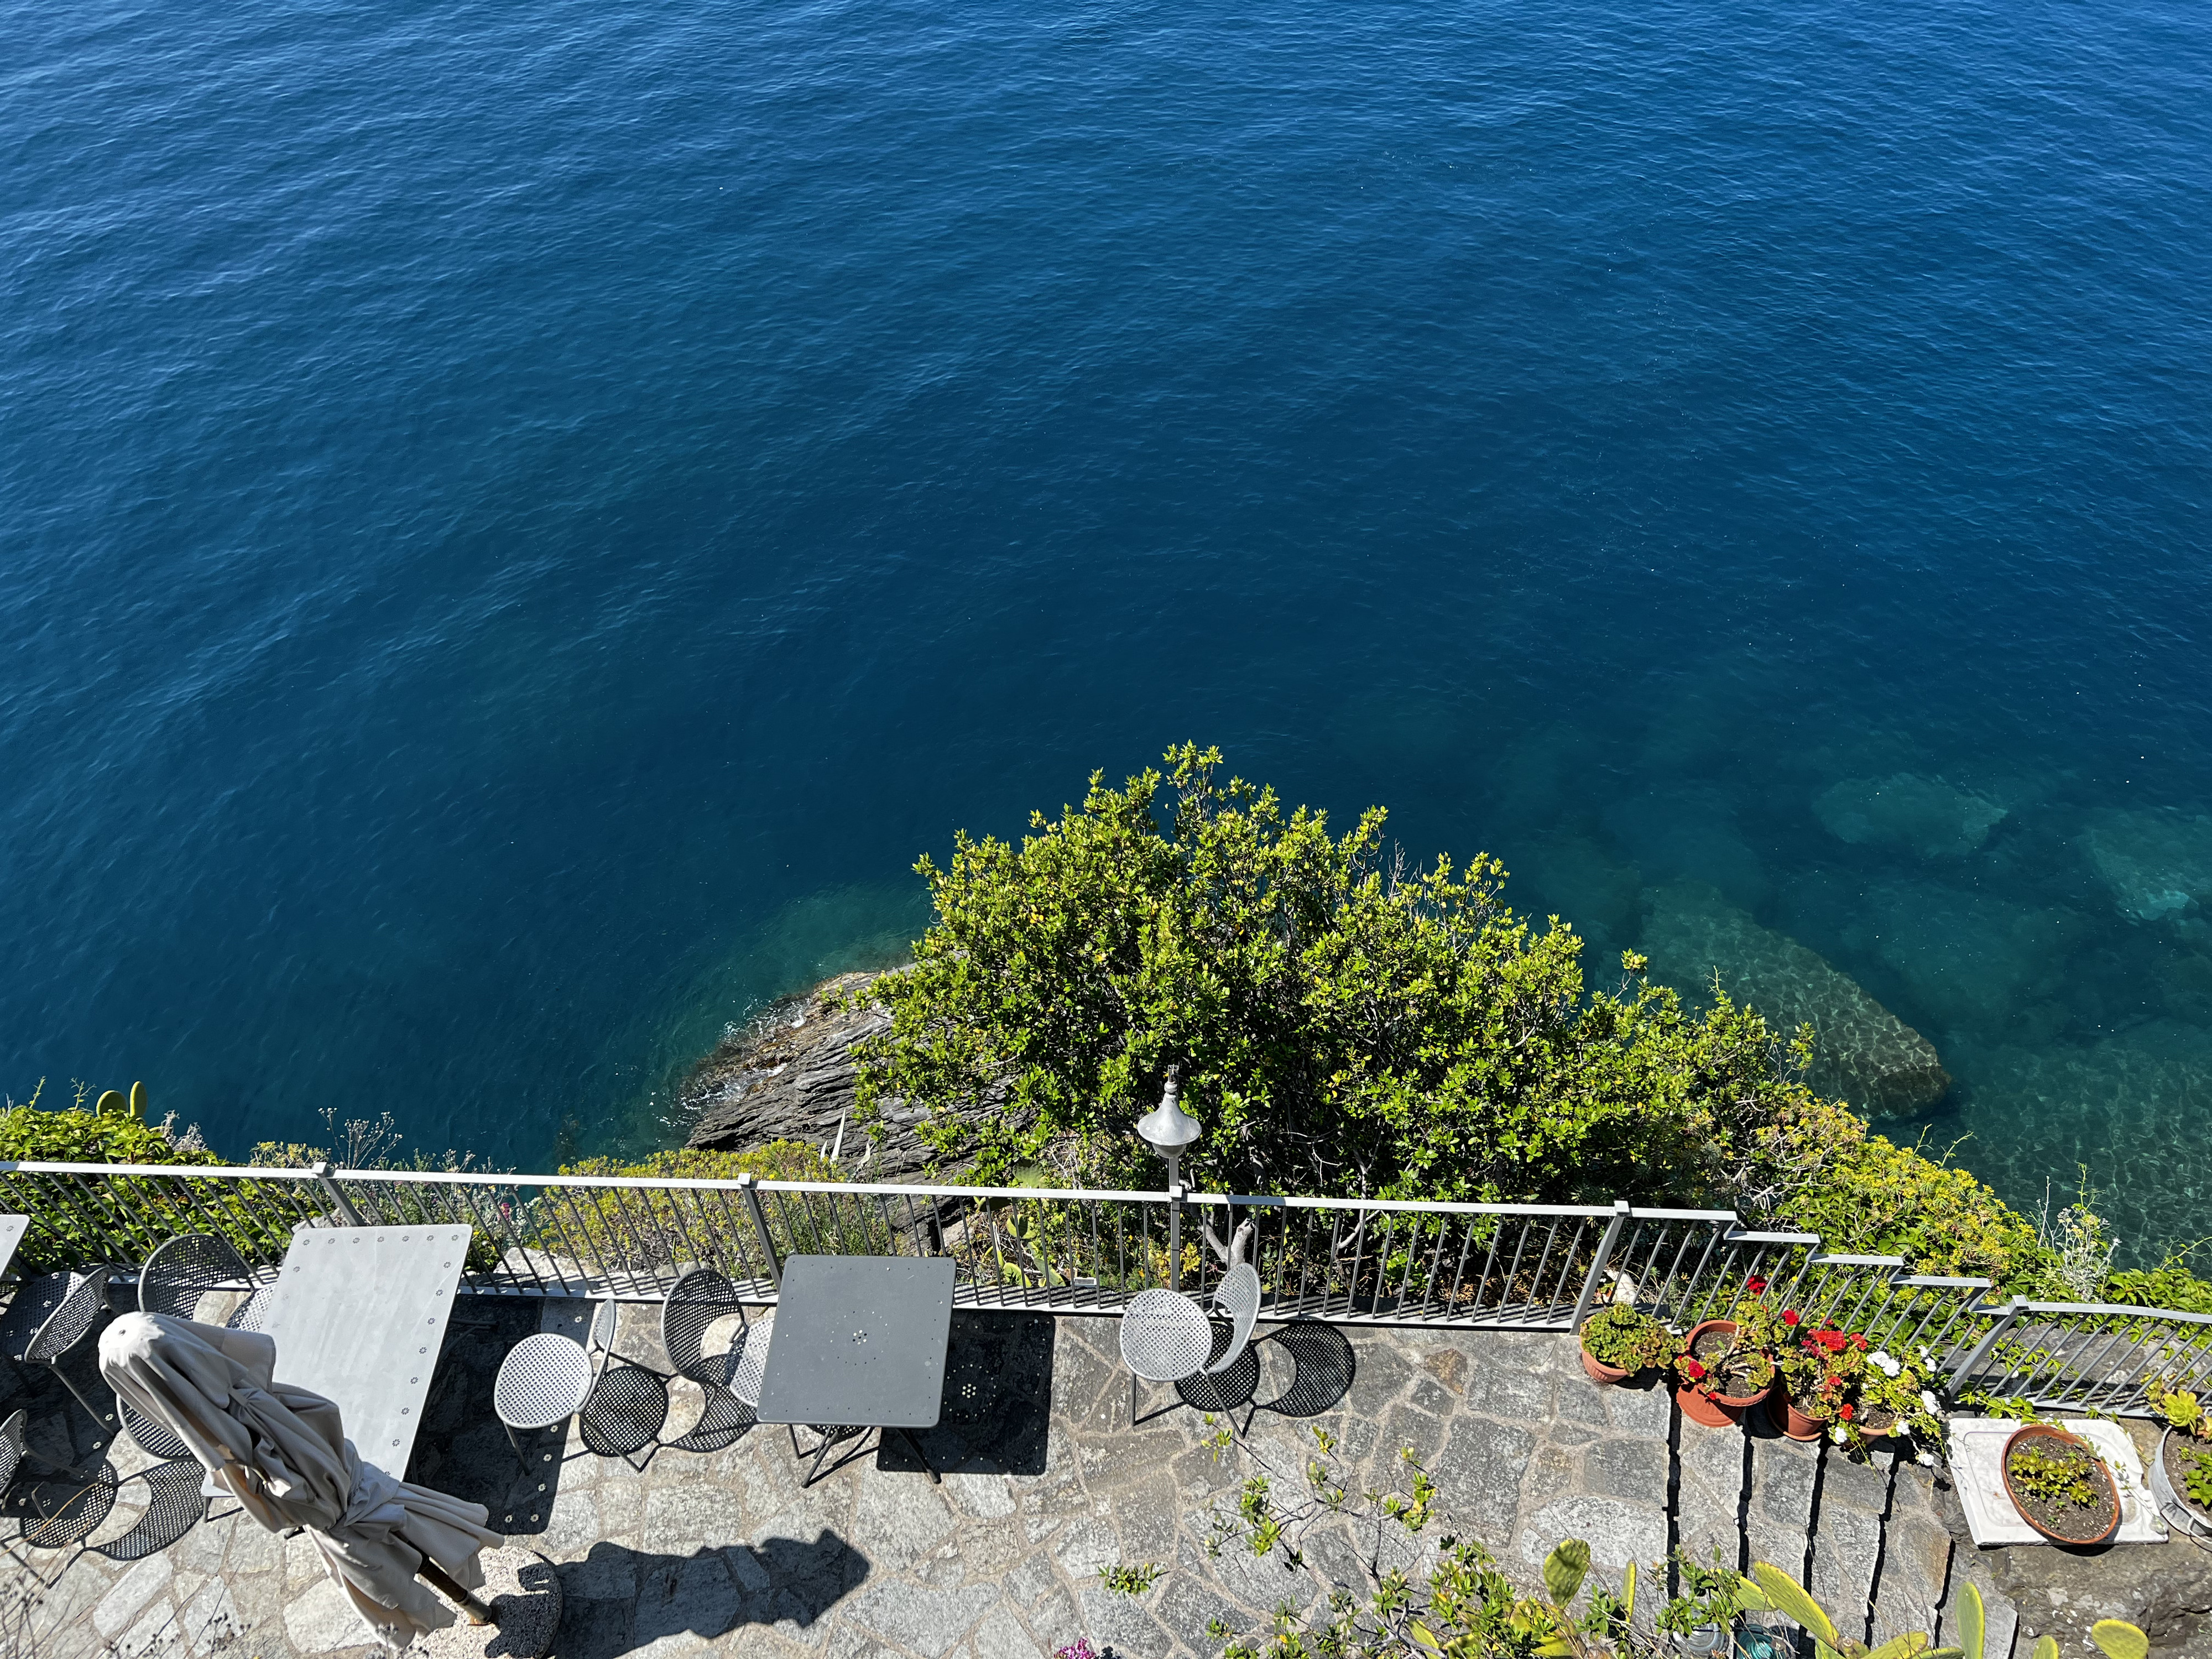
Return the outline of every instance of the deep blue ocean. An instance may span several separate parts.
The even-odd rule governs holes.
[[[2135,1256],[2212,1229],[2212,741],[2205,647],[2212,612],[2212,28],[2184,3],[296,3],[11,1],[0,61],[1,1088],[130,1082],[228,1152],[389,1109],[411,1140],[515,1165],[669,1139],[672,1081],[728,1027],[831,969],[893,956],[927,914],[911,860],[966,829],[1005,834],[1188,737],[1340,819],[1378,802],[1411,854],[1498,853],[1522,904],[1583,926],[1598,971],[1671,902],[1813,949],[1934,1042],[1956,1085],[1912,1124],[2031,1208],[2085,1164]]]

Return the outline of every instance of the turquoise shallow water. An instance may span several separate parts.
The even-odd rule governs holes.
[[[1933,1042],[1956,1084],[1923,1126],[2022,1200],[2087,1163],[2136,1251],[2211,1230],[2212,776],[2203,672],[2212,448],[2212,40],[2180,5],[64,5],[17,4],[0,83],[0,548],[5,548],[0,1087],[137,1078],[223,1146],[390,1109],[413,1138],[517,1163],[662,1133],[670,1077],[726,1026],[826,968],[881,957],[921,920],[908,861],[962,826],[1004,833],[1187,735],[1224,744],[1239,769],[1345,812],[1382,800],[1411,850],[1498,851],[1522,896],[1620,949],[1681,899],[1817,951]]]

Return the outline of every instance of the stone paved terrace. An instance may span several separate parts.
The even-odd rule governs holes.
[[[1295,1470],[1313,1423],[1331,1429],[1371,1480],[1406,1443],[1429,1462],[1454,1525],[1528,1575],[1558,1538],[1586,1537],[1602,1567],[1656,1559],[1678,1541],[1734,1563],[1760,1557],[1801,1573],[1850,1632],[1950,1631],[1959,1585],[1977,1582],[1992,1607],[1991,1654],[2021,1653],[2045,1628],[2075,1656],[2091,1620],[2114,1613],[2148,1626],[2160,1653],[2211,1655],[2212,1557],[2179,1541],[2080,1559],[2045,1547],[1977,1553],[1967,1542],[1955,1498],[1930,1471],[1885,1459],[1869,1467],[1769,1436],[1683,1423],[1663,1392],[1593,1386],[1566,1337],[1435,1331],[1350,1332],[1350,1389],[1310,1419],[1259,1410],[1243,1448],[1214,1461],[1200,1414],[1153,1388],[1133,1429],[1112,1320],[969,1312],[956,1316],[946,1423],[923,1438],[945,1480],[935,1486],[899,1448],[867,1451],[807,1490],[785,1430],[762,1426],[715,1454],[660,1449],[642,1470],[589,1455],[574,1438],[543,1494],[520,1472],[489,1409],[490,1378],[504,1348],[538,1327],[538,1304],[469,1299],[461,1304],[410,1476],[488,1502],[495,1524],[558,1563],[568,1607],[556,1650],[566,1659],[723,1653],[830,1659],[1030,1659],[1081,1635],[1130,1659],[1209,1653],[1209,1619],[1261,1629],[1277,1603],[1313,1604],[1325,1590],[1320,1571],[1204,1553],[1208,1514],[1261,1455]],[[0,1644],[8,1659],[224,1654],[251,1659],[374,1652],[303,1539],[281,1540],[234,1515],[205,1521],[162,1554],[133,1564],[6,1542]],[[1168,1573],[1140,1600],[1105,1593],[1097,1571],[1115,1561],[1161,1563]],[[1279,1330],[1261,1343],[1261,1401],[1278,1399],[1297,1376]],[[625,1310],[624,1351],[654,1361],[652,1310]],[[1343,1563],[1341,1538],[1309,1552],[1317,1564]],[[679,1395],[669,1436],[697,1411]]]

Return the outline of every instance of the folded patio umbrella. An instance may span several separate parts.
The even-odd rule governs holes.
[[[399,1653],[420,1633],[453,1623],[453,1610],[415,1576],[428,1564],[460,1587],[473,1590],[483,1583],[477,1552],[497,1542],[484,1507],[401,1480],[363,1461],[344,1435],[337,1407],[319,1395],[273,1380],[276,1346],[269,1335],[216,1328],[168,1316],[133,1313],[117,1319],[100,1340],[100,1370],[111,1386],[138,1410],[174,1429],[196,1457],[261,1525],[273,1531],[307,1528],[334,1578],[392,1653]]]

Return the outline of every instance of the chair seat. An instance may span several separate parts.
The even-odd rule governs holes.
[[[583,1346],[559,1334],[541,1334],[524,1339],[507,1353],[495,1381],[494,1407],[501,1423],[514,1429],[539,1430],[564,1421],[579,1411],[593,1388],[592,1366]]]
[[[1119,1340],[1122,1358],[1134,1376],[1153,1382],[1176,1382],[1196,1374],[1206,1364],[1213,1348],[1213,1328],[1204,1310],[1194,1301],[1176,1291],[1155,1289],[1141,1292],[1125,1307]]]

